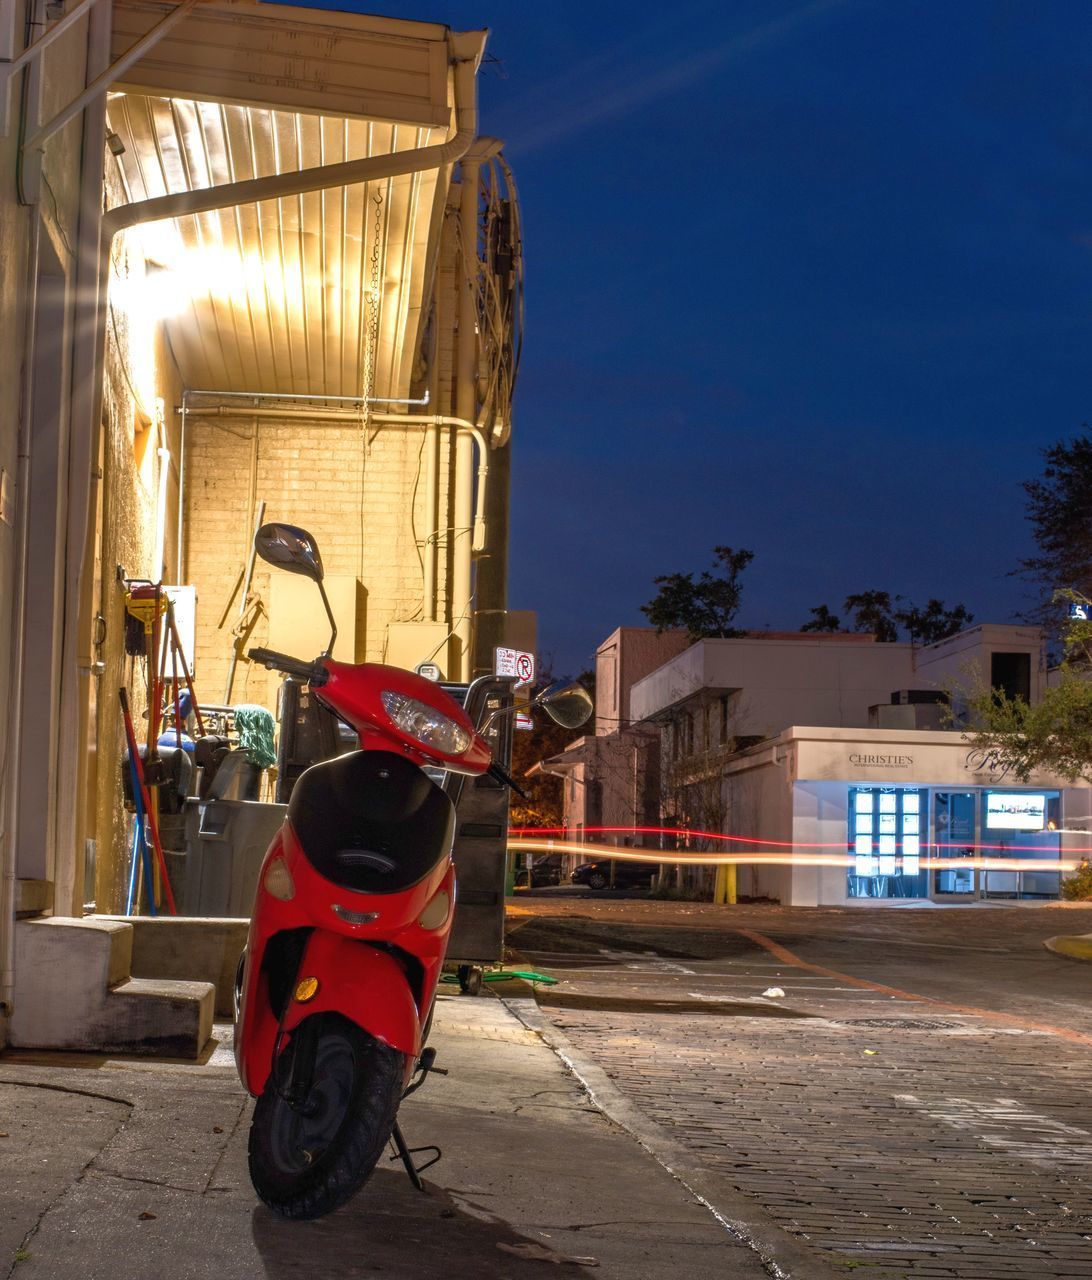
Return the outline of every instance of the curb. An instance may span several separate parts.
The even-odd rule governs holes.
[[[511,995],[499,997],[516,1018],[543,1040],[580,1083],[593,1105],[609,1119],[630,1134],[654,1159],[712,1213],[726,1231],[757,1254],[773,1280],[830,1280],[843,1274],[786,1232],[764,1210],[722,1176],[693,1163],[689,1151],[664,1128],[648,1118],[620,1092],[603,1069],[583,1055],[544,1014],[533,997]]]
[[[1077,960],[1092,960],[1092,934],[1084,935],[1059,935],[1046,940],[1044,944],[1046,948],[1058,954]]]

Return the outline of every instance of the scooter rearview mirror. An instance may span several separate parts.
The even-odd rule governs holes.
[[[255,535],[254,544],[256,552],[263,560],[275,567],[306,576],[321,584],[324,575],[321,557],[316,540],[308,531],[293,525],[275,522],[262,525]]]
[[[584,724],[590,717],[594,708],[593,699],[580,683],[560,681],[550,686],[535,698],[533,704],[542,707],[557,724],[564,728],[575,729]]]
[[[275,567],[308,577],[318,585],[322,600],[331,628],[330,640],[322,656],[327,658],[332,652],[337,634],[337,625],[323,583],[323,566],[317,542],[309,532],[298,526],[275,522],[262,525],[255,534],[254,545],[256,553],[265,561]]]

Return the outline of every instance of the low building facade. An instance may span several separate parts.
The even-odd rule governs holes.
[[[984,684],[1037,703],[1048,684],[1044,640],[1039,629],[986,624],[929,646],[877,643],[870,636],[781,633],[697,642],[634,685],[630,700],[634,719],[661,732],[661,823],[691,830],[690,850],[724,850],[737,870],[738,895],[797,905],[866,905],[999,899],[1043,901],[1059,897],[1063,863],[1090,845],[1084,832],[1092,818],[1092,791],[1049,774],[1035,774],[1025,782],[1005,775],[990,756],[973,749],[965,734],[964,704]],[[712,887],[712,867],[680,870],[679,879]]]
[[[775,737],[736,754],[725,763],[721,777],[726,833],[740,835],[724,845],[741,860],[737,883],[742,896],[804,906],[863,906],[1017,900],[1046,901],[1059,897],[1062,859],[1091,848],[1087,831],[1092,815],[1092,790],[1046,773],[1035,773],[1025,783],[1004,774],[989,755],[970,746],[962,734],[954,731],[850,729],[790,726]]]

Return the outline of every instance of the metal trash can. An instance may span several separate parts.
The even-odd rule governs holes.
[[[287,805],[243,800],[189,798],[185,805],[186,851],[180,910],[183,915],[202,917],[249,917],[252,910],[260,869],[270,842],[281,826],[287,811]]]

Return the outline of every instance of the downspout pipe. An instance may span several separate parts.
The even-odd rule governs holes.
[[[444,167],[459,160],[467,151],[477,134],[476,70],[484,42],[484,32],[472,56],[454,63],[456,132],[446,143],[327,165],[166,195],[115,207],[103,214],[103,239],[107,246],[120,231],[139,224],[385,179]]]
[[[459,262],[456,274],[457,285],[455,363],[455,414],[465,420],[477,417],[477,333],[478,213],[481,158],[473,151],[460,164]],[[469,476],[472,454],[470,441],[462,434],[457,434],[455,442],[453,524],[453,557],[450,599],[451,627],[458,644],[461,669],[460,680],[473,680],[473,561],[470,525],[472,516],[470,487],[462,476]]]
[[[483,428],[462,418],[448,415],[416,415],[372,414],[369,421],[396,425],[455,428],[460,437],[476,443],[478,451],[477,479],[471,550],[476,554],[484,552],[487,540],[485,504],[489,471],[489,443]]]
[[[176,528],[176,566],[175,583],[179,585],[184,583],[184,553],[183,546],[185,497],[185,462],[187,415],[187,394],[184,388],[180,410],[180,433],[178,475],[178,504]]]

